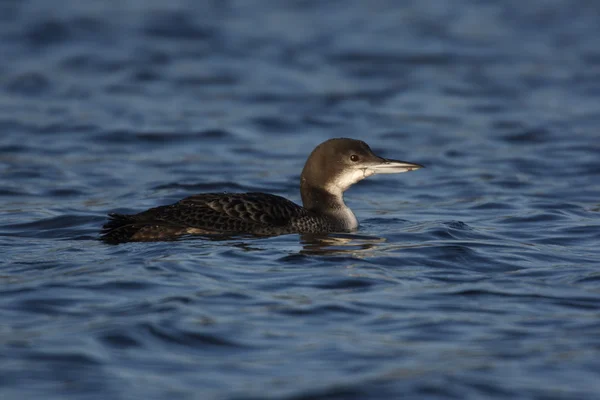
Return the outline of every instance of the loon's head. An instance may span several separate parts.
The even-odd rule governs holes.
[[[419,164],[396,160],[386,159],[375,155],[367,144],[363,141],[346,138],[329,139],[317,146],[310,155],[304,167],[301,177],[301,183],[303,202],[305,202],[305,192],[311,188],[323,190],[335,196],[339,196],[352,185],[363,179],[375,174],[386,174],[406,172],[422,168]]]

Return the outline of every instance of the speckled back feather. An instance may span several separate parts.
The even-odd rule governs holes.
[[[111,220],[103,226],[102,239],[109,243],[117,243],[129,241],[156,240],[163,240],[188,233],[205,234],[249,233],[259,235],[276,235],[288,233],[308,233],[334,231],[337,227],[326,217],[316,215],[302,207],[280,196],[263,193],[207,193],[188,197],[172,205],[156,207],[134,215],[110,214]]]

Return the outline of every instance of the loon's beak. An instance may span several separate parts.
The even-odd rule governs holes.
[[[414,163],[404,161],[388,159],[378,157],[379,160],[366,168],[373,174],[388,174],[408,172],[422,168],[425,168],[422,165]]]

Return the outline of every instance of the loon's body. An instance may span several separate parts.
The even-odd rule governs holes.
[[[301,175],[302,207],[280,196],[263,193],[208,193],[191,196],[171,205],[158,207],[133,215],[109,214],[111,220],[103,226],[102,239],[109,243],[140,241],[170,240],[186,234],[234,234],[277,235],[291,233],[309,233],[352,232],[358,228],[358,222],[352,211],[343,202],[343,192],[353,184],[373,174],[406,172],[421,168],[419,164],[381,158],[374,154],[366,143],[351,139],[342,138],[328,140],[315,148],[307,160]]]

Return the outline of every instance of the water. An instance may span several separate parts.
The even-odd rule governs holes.
[[[2,399],[362,399],[425,398],[600,399],[600,101],[600,9],[594,1],[341,1],[84,1],[0,1],[0,392]],[[96,239],[107,212],[135,212],[203,191],[267,191],[299,201],[298,176],[307,155],[320,141],[341,136],[364,139],[381,155],[425,164],[428,168],[407,174],[373,177],[354,186],[345,196],[362,224],[359,232],[316,238],[289,235],[264,239],[240,237],[215,242],[191,237],[177,242],[106,245]]]

